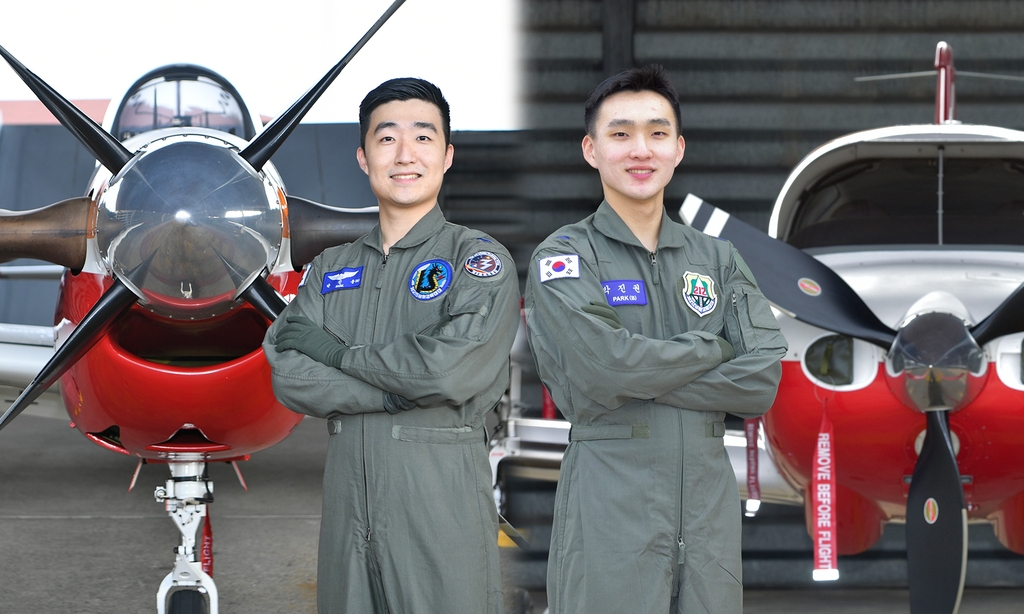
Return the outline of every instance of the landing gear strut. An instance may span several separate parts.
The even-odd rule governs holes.
[[[198,528],[207,514],[207,505],[213,501],[213,485],[206,472],[206,463],[200,462],[169,462],[171,477],[164,486],[157,487],[154,494],[156,501],[165,504],[165,508],[182,535],[180,544],[175,550],[175,561],[173,569],[163,580],[157,594],[157,614],[218,614],[218,594],[213,578],[203,570],[203,563],[196,539]]]

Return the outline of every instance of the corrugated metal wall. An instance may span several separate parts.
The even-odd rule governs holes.
[[[934,77],[855,84],[856,76],[932,70],[936,43],[945,39],[953,48],[957,69],[1024,76],[1024,3],[1003,1],[821,0],[524,0],[526,115],[529,122],[523,183],[532,209],[557,211],[557,221],[577,219],[593,211],[601,196],[597,175],[580,156],[584,99],[603,78],[628,65],[655,62],[666,66],[681,97],[686,156],[667,192],[666,204],[673,210],[690,191],[765,229],[772,205],[790,169],[809,151],[826,140],[853,131],[901,123],[929,123],[934,119]],[[1024,129],[1024,83],[961,77],[957,83],[959,120]]]

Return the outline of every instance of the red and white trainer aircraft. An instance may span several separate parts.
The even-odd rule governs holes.
[[[169,65],[143,76],[108,112],[102,128],[1,47],[0,55],[57,118],[99,161],[85,195],[28,212],[0,211],[0,262],[32,257],[63,266],[54,328],[0,325],[0,385],[24,390],[0,418],[1,430],[59,380],[61,398],[75,428],[99,446],[147,463],[167,463],[172,477],[155,492],[182,534],[174,565],[157,592],[157,611],[189,614],[218,612],[217,588],[211,576],[212,550],[197,545],[198,527],[209,538],[207,515],[213,489],[205,463],[239,461],[284,439],[302,418],[276,402],[261,344],[267,328],[297,289],[300,268],[324,248],[360,237],[376,223],[377,208],[337,209],[288,195],[270,159],[349,61],[405,1],[396,0],[350,52],[281,116],[261,130],[260,120],[251,114],[233,86],[216,73],[194,65]]]
[[[957,612],[964,587],[968,523],[991,523],[1001,544],[1024,555],[1024,467],[1017,461],[1024,439],[1024,374],[1021,361],[1024,318],[1024,132],[988,126],[962,124],[954,119],[954,71],[951,48],[938,44],[934,71],[895,76],[937,75],[936,123],[882,128],[846,135],[813,150],[792,172],[775,204],[768,236],[691,195],[682,206],[681,217],[697,229],[732,241],[750,265],[790,344],[778,397],[762,421],[773,466],[802,497],[808,529],[815,541],[815,578],[836,579],[835,554],[859,554],[877,542],[886,522],[905,522],[911,609],[915,614]]]

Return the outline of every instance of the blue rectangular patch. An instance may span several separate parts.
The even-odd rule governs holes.
[[[602,286],[608,303],[611,306],[632,304],[637,305],[647,305],[647,299],[645,286],[643,280],[611,280],[602,282]]]
[[[321,292],[322,295],[339,290],[358,288],[361,284],[364,267],[361,266],[356,268],[344,268],[338,271],[328,272],[324,274],[322,283]]]

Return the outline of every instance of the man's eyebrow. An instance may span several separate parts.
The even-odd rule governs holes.
[[[375,126],[373,133],[376,134],[385,129],[398,128],[398,123],[391,121],[384,121]],[[435,134],[439,132],[433,123],[429,122],[418,121],[413,123],[413,127],[419,129],[425,129],[433,131]]]
[[[376,125],[372,134],[376,134],[383,130],[397,127],[397,123],[389,121],[385,121],[380,123]]]
[[[608,126],[609,128],[624,127],[631,127],[636,125],[635,121],[628,119],[614,119],[609,122]],[[671,122],[665,118],[655,118],[647,121],[645,125],[671,126]]]

